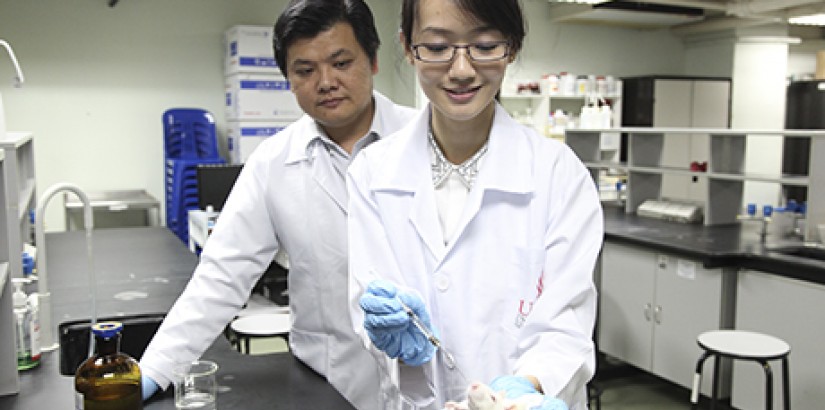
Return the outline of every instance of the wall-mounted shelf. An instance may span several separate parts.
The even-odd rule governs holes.
[[[29,132],[6,132],[6,139],[0,139],[0,148],[5,154],[5,163],[3,203],[6,210],[6,218],[8,229],[6,236],[9,252],[9,263],[13,277],[22,277],[22,261],[21,257],[24,240],[30,230],[28,212],[36,207],[36,192],[33,141],[33,134]]]
[[[525,94],[502,93],[499,99],[503,107],[515,118],[520,119],[526,111],[530,111],[530,118],[522,122],[535,128],[540,134],[550,136],[547,127],[548,121],[551,113],[558,109],[575,116],[579,116],[583,107],[588,101],[589,96],[583,95],[557,95],[523,93]],[[601,98],[610,101],[613,112],[613,124],[619,124],[620,118],[620,106],[619,108],[620,95],[608,95]]]
[[[22,253],[25,239],[30,229],[28,212],[35,207],[36,195],[33,142],[32,133],[22,133],[8,132],[0,136],[0,239],[0,243],[5,244],[0,247],[0,340],[0,395],[16,394],[19,390],[15,344],[15,328],[16,322],[13,311],[11,277],[22,277]]]
[[[716,225],[737,223],[737,217],[743,205],[744,183],[752,181],[807,188],[808,196],[806,240],[819,240],[816,225],[825,223],[825,130],[746,130],[703,128],[645,128],[627,127],[607,130],[595,130],[575,129],[566,131],[566,142],[590,170],[593,177],[598,180],[601,170],[608,168],[616,168],[626,171],[628,178],[627,196],[624,206],[627,213],[635,213],[639,205],[649,199],[662,199],[662,191],[666,176],[676,176],[707,181],[707,187],[701,196],[705,215],[704,225]],[[808,175],[771,175],[745,172],[745,158],[748,142],[755,138],[768,136],[811,138],[810,170]],[[699,136],[707,138],[710,155],[706,172],[690,170],[689,159],[684,160],[685,167],[664,166],[662,160],[665,138],[688,138]],[[627,162],[605,161],[600,154],[599,146],[604,135],[622,133],[628,135]]]

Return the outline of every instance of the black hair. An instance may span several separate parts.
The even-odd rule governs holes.
[[[509,43],[511,53],[515,54],[521,50],[526,32],[526,25],[519,0],[450,0],[467,16],[488,25],[504,34]],[[414,22],[417,16],[420,0],[403,0],[401,19],[401,29],[405,42],[404,47],[412,46],[412,32]]]
[[[376,28],[372,12],[363,0],[291,0],[288,4],[275,23],[273,33],[273,46],[276,63],[284,75],[288,76],[287,63],[287,50],[296,40],[312,38],[340,22],[348,23],[352,28],[358,42],[369,58],[371,63],[375,63],[380,42]]]

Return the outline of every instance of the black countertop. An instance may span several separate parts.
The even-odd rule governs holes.
[[[605,228],[605,240],[615,242],[637,245],[693,259],[702,263],[705,268],[734,268],[753,269],[819,284],[825,284],[825,262],[803,257],[792,256],[769,250],[779,246],[803,243],[798,240],[777,240],[769,236],[765,244],[760,243],[759,233],[760,225],[748,223],[714,226],[706,226],[699,224],[685,224],[642,217],[633,214],[626,214],[623,209],[611,206],[604,206]]]
[[[99,317],[124,317],[167,312],[186,285],[197,263],[197,257],[168,229],[161,227],[102,229],[93,231],[93,246],[98,300],[97,311]],[[242,409],[247,410],[352,409],[348,402],[320,376],[288,353],[250,356],[237,353],[223,336],[219,336],[203,356],[218,363],[218,408],[225,410]],[[84,231],[72,231],[46,235],[46,251],[53,311],[54,326],[66,321],[88,320],[91,314],[90,294]],[[0,410],[74,409],[73,377],[60,375],[59,350],[44,352],[40,366],[20,373],[20,394],[0,397]],[[172,388],[146,403],[145,409],[175,409]]]
[[[219,337],[207,351],[202,358],[214,361],[220,366],[217,375],[218,389],[217,408],[224,410],[291,410],[324,409],[348,410],[353,408],[325,379],[288,353],[280,353],[254,356],[241,354],[235,351],[224,338]],[[20,394],[0,397],[0,410],[31,410],[35,409],[74,410],[74,390],[72,377],[59,375],[57,351],[43,353],[40,366],[20,373]],[[173,389],[170,388],[143,404],[145,410],[175,410]]]

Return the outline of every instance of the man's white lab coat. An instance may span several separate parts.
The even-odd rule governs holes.
[[[200,356],[247,301],[252,289],[279,249],[285,250],[289,256],[288,288],[293,323],[290,332],[291,353],[321,374],[352,403],[361,410],[385,410],[376,390],[379,382],[375,363],[353,331],[347,309],[347,248],[346,219],[347,195],[344,178],[333,166],[323,144],[309,142],[320,134],[317,124],[306,114],[301,119],[264,141],[248,159],[220,215],[216,226],[201,255],[201,260],[185,290],[167,316],[140,362],[143,372],[165,388],[171,381],[173,364],[188,362]],[[415,115],[413,110],[397,105],[374,91],[375,113],[371,130],[383,137],[398,129]]]

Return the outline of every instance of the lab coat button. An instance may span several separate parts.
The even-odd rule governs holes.
[[[450,284],[450,280],[446,275],[442,274],[437,274],[435,279],[435,283],[438,290],[442,291],[442,292],[447,290],[449,288]]]

